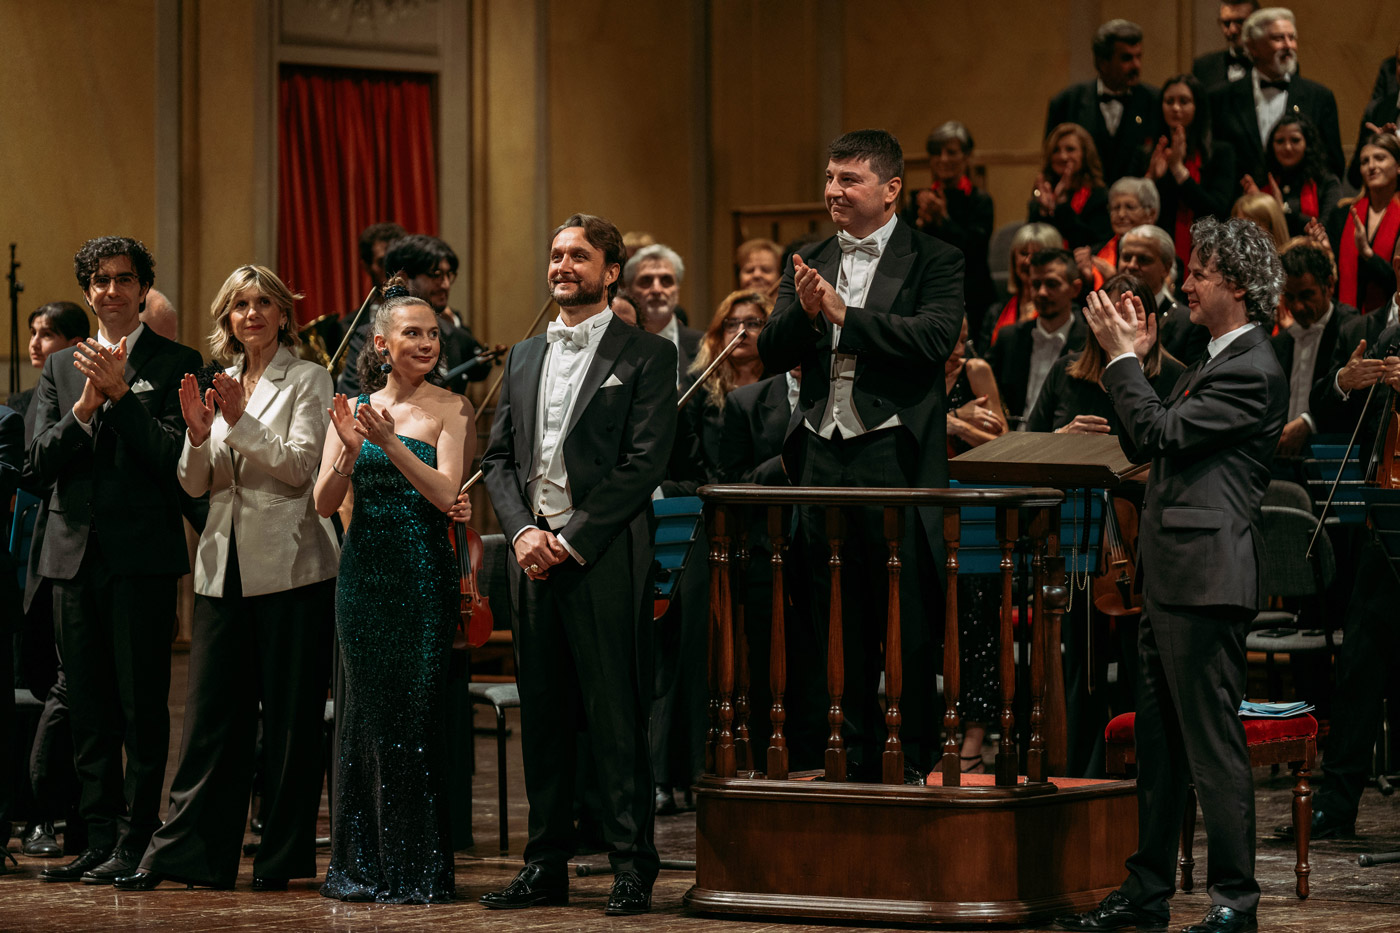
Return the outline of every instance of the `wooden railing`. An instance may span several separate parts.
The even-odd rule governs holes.
[[[710,485],[698,490],[706,505],[710,550],[710,727],[706,743],[706,770],[722,779],[747,771],[774,781],[789,778],[784,695],[787,686],[784,570],[790,542],[783,507],[828,507],[826,535],[830,549],[830,619],[827,652],[828,721],[830,728],[825,755],[825,780],[846,780],[846,751],[842,735],[844,678],[841,575],[845,514],[850,509],[882,508],[889,588],[885,654],[886,734],[881,764],[882,784],[903,784],[904,768],[900,705],[903,682],[899,590],[902,561],[900,551],[906,507],[944,508],[945,577],[944,658],[945,739],[939,766],[943,787],[960,786],[961,774],[957,741],[960,660],[957,585],[962,507],[996,508],[996,535],[1000,550],[1001,605],[999,651],[1001,740],[995,763],[996,786],[1015,786],[1021,768],[1016,738],[1013,615],[1014,553],[1023,536],[1029,544],[1031,582],[1030,703],[1025,772],[1029,783],[1044,783],[1048,778],[1045,733],[1045,663],[1059,663],[1059,644],[1046,644],[1046,633],[1056,631],[1067,597],[1058,545],[1058,516],[1064,493],[1050,488],[984,489],[883,489]],[[757,513],[764,513],[772,574],[772,604],[770,652],[771,734],[762,767],[750,740],[749,673],[744,612],[743,575],[749,571],[749,520]]]

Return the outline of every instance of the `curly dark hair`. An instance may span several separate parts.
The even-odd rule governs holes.
[[[385,294],[394,293],[380,304],[373,317],[371,330],[356,362],[356,366],[362,394],[370,394],[384,387],[387,382],[387,374],[380,370],[385,360],[376,350],[373,340],[374,335],[385,336],[391,326],[394,311],[407,305],[418,304],[433,310],[425,300],[407,295],[406,280],[401,272],[390,277],[385,286]],[[438,361],[425,380],[437,386],[446,386],[446,368],[440,339]]]
[[[1270,128],[1264,154],[1268,170],[1278,178],[1286,173],[1291,176],[1294,172],[1305,181],[1322,182],[1331,174],[1326,164],[1326,150],[1316,125],[1307,117],[1300,113],[1288,112]],[[1274,136],[1283,128],[1292,125],[1297,125],[1304,139],[1305,148],[1302,161],[1296,170],[1286,170],[1277,160],[1273,144]]]
[[[142,242],[133,238],[117,236],[103,236],[86,241],[74,256],[74,267],[78,283],[85,294],[89,291],[92,276],[96,274],[103,260],[120,256],[128,257],[141,285],[149,289],[154,283],[155,260]]]
[[[1225,281],[1245,291],[1244,300],[1248,321],[1267,325],[1273,321],[1284,279],[1283,270],[1272,236],[1254,222],[1244,218],[1232,218],[1222,221],[1206,217],[1195,222],[1190,230],[1193,248],[1198,254],[1202,263],[1212,262]]]

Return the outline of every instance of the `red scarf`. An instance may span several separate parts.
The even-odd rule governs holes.
[[[998,316],[990,342],[994,344],[1001,329],[1006,326],[1017,324],[1019,316],[1019,296],[1013,294]],[[1037,313],[1033,308],[1030,315],[1031,320],[1037,317]]]
[[[1072,196],[1070,202],[1070,206],[1076,214],[1082,213],[1090,197],[1093,189],[1089,186],[1084,186],[1075,192]]]
[[[1096,253],[1096,258],[1105,260],[1113,269],[1118,270],[1118,259],[1121,236],[1115,235]],[[1105,279],[1103,274],[1096,265],[1093,270],[1094,274],[1093,290],[1097,291],[1102,288]]]
[[[1300,211],[1305,217],[1314,218],[1320,217],[1319,196],[1316,181],[1308,180],[1303,186],[1300,192]]]
[[[973,189],[973,185],[970,179],[967,175],[963,175],[957,181],[953,187],[965,196],[971,196]],[[930,186],[930,190],[937,191],[941,191],[944,187],[944,183],[940,180],[935,178]]]
[[[1174,240],[1176,252],[1183,263],[1189,263],[1191,244],[1190,230],[1195,218],[1193,210],[1178,197],[1174,229]],[[1183,162],[1192,180],[1199,183],[1201,175],[1201,158],[1199,152]]]
[[[1341,302],[1358,308],[1364,313],[1380,308],[1389,300],[1390,293],[1372,281],[1368,283],[1364,294],[1358,294],[1359,256],[1355,243],[1356,218],[1358,214],[1363,218],[1368,218],[1369,200],[1364,196],[1348,209],[1348,218],[1341,236],[1339,267],[1340,282],[1339,295]],[[1391,197],[1371,244],[1373,251],[1388,262],[1393,255],[1400,232],[1400,198]]]

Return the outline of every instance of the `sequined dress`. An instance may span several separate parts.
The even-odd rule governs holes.
[[[399,903],[450,901],[454,888],[445,776],[446,752],[442,715],[457,602],[456,565],[443,513],[418,492],[378,446],[365,441],[354,468],[354,513],[343,543],[336,598],[336,622],[345,680],[343,709],[339,710],[340,749],[332,825],[331,861],[320,893],[331,898]],[[432,467],[437,454],[432,444],[400,436],[410,451]]]

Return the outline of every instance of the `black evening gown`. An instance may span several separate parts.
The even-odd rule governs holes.
[[[412,486],[381,448],[366,440],[354,467],[354,513],[343,543],[336,598],[336,625],[344,671],[344,705],[337,715],[340,745],[332,827],[331,861],[320,893],[328,897],[397,904],[451,901],[455,889],[449,826],[443,710],[458,596],[455,563],[445,515]],[[432,467],[436,464],[436,449],[427,442],[400,436],[409,450]]]

